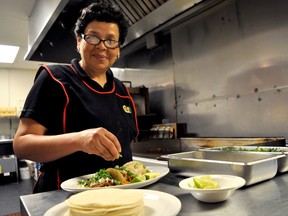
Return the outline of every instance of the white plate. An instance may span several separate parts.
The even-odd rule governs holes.
[[[113,186],[110,186],[114,188],[131,189],[136,189],[141,188],[147,186],[156,182],[163,177],[169,173],[169,168],[162,166],[146,166],[146,168],[152,172],[157,172],[161,174],[158,177],[141,182],[129,184]],[[78,180],[86,180],[90,178],[95,174],[89,174],[87,175],[86,175],[70,179],[65,181],[61,184],[61,188],[66,191],[73,192],[78,192],[88,190],[99,189],[103,189],[108,187],[90,188],[84,188],[79,186],[78,184]]]
[[[134,189],[136,190],[143,193],[144,195],[144,216],[176,216],[179,212],[181,209],[181,204],[180,200],[176,197],[170,194],[162,192],[152,190],[138,189]],[[64,201],[61,203],[56,205],[48,210],[44,215],[45,216],[64,216],[68,209]]]

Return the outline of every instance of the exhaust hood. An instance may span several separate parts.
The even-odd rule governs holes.
[[[73,33],[74,25],[80,13],[78,12],[84,7],[97,0],[52,0],[48,1],[44,0],[38,0],[35,5],[29,20],[28,50],[24,60],[29,60],[45,62],[70,63],[72,58],[79,57],[76,51],[76,40]],[[146,35],[151,43],[147,43],[147,48],[153,48],[154,44],[153,39],[153,31],[160,28],[165,25],[170,25],[190,15],[194,12],[205,8],[212,3],[218,2],[222,0],[134,0],[107,0],[119,6],[129,20],[130,25],[124,47],[141,37]],[[147,34],[151,32],[152,34]]]

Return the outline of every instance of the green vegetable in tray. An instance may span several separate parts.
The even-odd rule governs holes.
[[[215,150],[232,151],[246,151],[263,152],[282,152],[282,150],[276,147],[259,147],[259,146],[255,148],[250,148],[240,147],[236,147],[230,146],[232,147],[215,148]]]

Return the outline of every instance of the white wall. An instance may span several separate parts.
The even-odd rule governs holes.
[[[24,101],[33,83],[34,78],[36,71],[29,70],[13,69],[4,69],[0,68],[0,107],[19,107]],[[18,122],[18,118],[0,118],[0,135],[7,135],[13,137],[17,128]]]

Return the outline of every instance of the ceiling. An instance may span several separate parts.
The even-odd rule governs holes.
[[[13,64],[4,64],[0,63],[0,68],[36,70],[40,65],[53,62],[64,63],[68,63],[73,58],[78,56],[75,47],[75,38],[73,32],[73,27],[81,9],[88,4],[97,0],[58,0],[52,1],[47,4],[46,0],[12,0],[6,1],[2,0],[0,3],[0,44],[21,46],[19,52]],[[204,0],[128,0],[107,0],[119,6],[129,19],[130,25],[129,31],[126,40],[127,44],[150,32],[157,27],[174,18],[191,8],[193,13],[193,7]],[[40,31],[35,31],[40,24],[45,24],[44,30]],[[58,9],[53,8],[53,2],[59,2]],[[221,1],[219,0],[210,0],[208,2]],[[29,27],[29,17],[30,19],[30,30]],[[30,37],[28,41],[28,33]],[[31,38],[33,42],[31,45]],[[151,35],[153,36],[156,31]]]
[[[0,3],[0,44],[9,45],[13,45],[20,46],[20,49],[16,58],[15,62],[12,64],[6,64],[0,63],[0,68],[17,69],[24,69],[33,70],[38,68],[44,62],[28,61],[24,61],[24,57],[27,51],[28,43],[28,24],[30,15],[34,5],[37,0],[11,0],[7,1],[3,0]]]
[[[124,13],[128,19],[131,25],[135,24],[138,21],[146,16],[159,7],[163,4],[169,0],[153,0],[155,1],[147,0],[134,0],[126,1],[108,0],[114,4],[118,5],[118,6]]]
[[[16,58],[15,62],[11,64],[5,63],[0,63],[0,68],[17,69],[26,69],[31,70],[37,69],[41,65],[45,63],[40,61],[24,60],[28,50],[28,40],[29,18],[33,10],[33,8],[37,0],[10,0],[8,1],[0,1],[0,44],[9,45],[13,45],[20,46],[20,49]],[[116,3],[121,7],[124,12],[129,19],[131,25],[148,14],[168,0],[154,0],[156,1],[145,0],[135,1],[137,0],[125,1],[118,1],[110,0],[111,2]]]
[[[63,63],[69,63],[74,58],[80,57],[76,51],[76,42],[73,29],[76,21],[80,14],[79,11],[93,2],[97,2],[97,0],[58,0],[58,6],[57,6],[41,1],[35,7],[30,17],[31,25],[30,32],[31,32],[29,40],[29,49],[25,59],[37,61],[45,61]],[[107,0],[121,9],[128,19],[130,25],[129,32],[135,32],[132,27],[138,25],[155,11],[167,2],[173,2],[176,0]],[[142,35],[152,29],[144,29],[148,26],[146,22],[143,26],[143,23],[140,28],[143,33],[140,35]],[[157,17],[156,22],[149,18],[149,24],[158,25],[157,20],[161,20],[161,17]],[[45,14],[49,17],[52,17],[44,22],[38,22]],[[126,46],[129,42],[129,35],[126,38]],[[166,19],[166,17],[162,15],[162,19]],[[137,38],[139,38],[139,34],[137,30]]]

